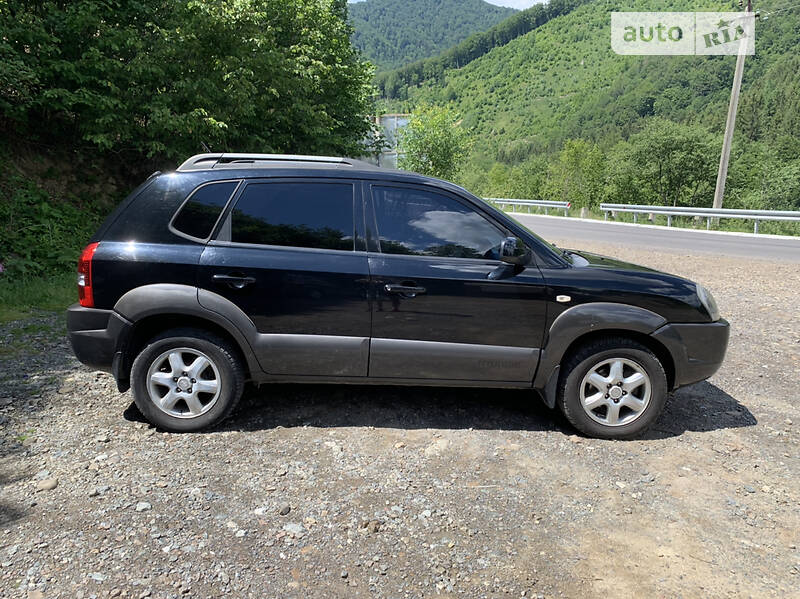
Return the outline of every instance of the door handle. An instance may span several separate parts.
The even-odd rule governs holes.
[[[406,285],[398,284],[386,284],[384,287],[385,291],[389,293],[393,293],[402,294],[410,297],[414,297],[418,294],[426,293],[426,289],[423,287]]]
[[[254,277],[242,275],[232,275],[216,274],[212,277],[215,283],[225,283],[229,286],[236,289],[242,289],[248,285],[255,283],[257,281]]]

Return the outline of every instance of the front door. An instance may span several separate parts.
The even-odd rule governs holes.
[[[539,270],[535,265],[522,269],[498,261],[500,244],[508,234],[485,214],[467,201],[447,192],[418,186],[394,184],[371,184],[372,211],[367,226],[376,228],[380,247],[369,255],[373,320],[369,372],[370,377],[464,381],[531,382],[537,365],[546,318],[545,286]]]
[[[234,303],[252,320],[258,332],[253,348],[263,369],[271,375],[366,376],[369,350],[370,316],[368,301],[368,263],[363,237],[355,228],[355,212],[361,213],[361,187],[348,180],[287,180],[248,181],[233,202],[233,208],[224,219],[216,240],[209,243],[200,260],[199,286],[222,296]]]

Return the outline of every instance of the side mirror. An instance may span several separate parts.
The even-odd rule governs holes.
[[[531,262],[532,254],[530,250],[521,239],[514,237],[507,237],[501,242],[500,249],[500,260],[506,263],[515,265],[526,266]]]

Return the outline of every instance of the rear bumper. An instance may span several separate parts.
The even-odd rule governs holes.
[[[726,320],[722,319],[713,323],[693,324],[667,324],[652,333],[652,337],[662,343],[670,351],[675,368],[675,377],[673,389],[704,380],[713,375],[720,367],[724,359],[729,340],[730,326]]]
[[[67,309],[67,326],[70,342],[77,359],[84,364],[95,369],[113,373],[114,368],[115,356],[120,345],[120,340],[125,337],[132,324],[112,310],[103,310],[83,307],[78,304],[74,304]]]

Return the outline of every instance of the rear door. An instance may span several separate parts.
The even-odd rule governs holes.
[[[368,214],[368,228],[376,228],[379,245],[369,258],[373,320],[369,376],[380,378],[531,382],[537,365],[546,316],[545,286],[537,266],[513,267],[499,261],[499,247],[507,232],[469,202],[449,192],[422,186],[368,183],[374,214]]]
[[[245,181],[235,197],[215,239],[208,244],[200,260],[199,286],[220,295],[234,303],[252,320],[258,332],[253,348],[265,372],[281,375],[362,377],[367,375],[370,326],[370,315],[367,297],[369,278],[363,235],[355,225],[357,215],[362,215],[360,186],[353,181],[338,179],[273,179]]]

